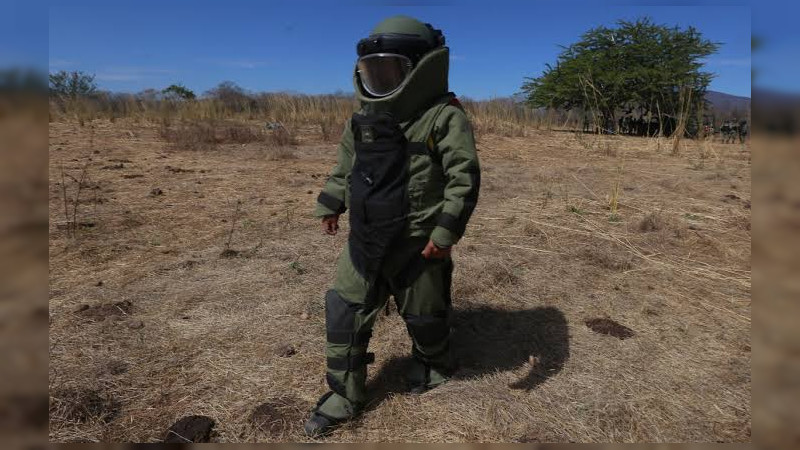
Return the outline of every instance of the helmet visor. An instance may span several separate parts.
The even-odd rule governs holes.
[[[399,54],[381,53],[376,53],[363,56],[357,60],[357,71],[361,82],[366,91],[371,95],[377,97],[381,97],[389,95],[398,89],[411,71],[413,66],[411,60],[407,57]]]

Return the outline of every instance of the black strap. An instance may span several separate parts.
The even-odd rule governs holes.
[[[428,154],[428,148],[426,142],[408,142],[407,147],[409,154],[424,155]]]
[[[343,357],[339,358],[335,357],[327,357],[327,366],[329,370],[346,371],[350,371],[365,366],[374,362],[374,353],[366,353],[364,354],[359,354],[349,357]]]
[[[444,212],[442,212],[439,216],[437,223],[440,226],[454,233],[459,236],[463,235],[465,227],[461,220],[451,214]]]
[[[372,335],[372,331],[367,331],[359,333],[354,333],[347,331],[329,331],[327,333],[327,342],[337,344],[366,345],[369,343]]]
[[[346,210],[344,202],[340,200],[332,195],[323,191],[319,194],[317,202],[329,209],[333,211],[337,214],[341,214]]]

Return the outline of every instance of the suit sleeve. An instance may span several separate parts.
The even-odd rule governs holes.
[[[353,146],[353,137],[350,125],[350,121],[348,120],[339,145],[337,153],[337,162],[332,171],[322,191],[319,195],[314,213],[315,217],[322,217],[335,214],[341,214],[346,211],[345,200],[345,192],[347,188],[347,177],[352,169],[354,151]]]
[[[435,227],[430,238],[438,247],[448,247],[457,243],[464,234],[467,224],[477,204],[480,186],[480,168],[472,128],[466,115],[460,108],[448,106],[440,117],[442,123],[438,127],[436,148],[439,154],[446,180],[444,195],[444,204]]]

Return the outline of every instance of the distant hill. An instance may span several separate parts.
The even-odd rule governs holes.
[[[710,104],[717,116],[722,118],[733,117],[744,118],[748,116],[751,106],[751,98],[733,95],[715,91],[706,91],[706,99]]]

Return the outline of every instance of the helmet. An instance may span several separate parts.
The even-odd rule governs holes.
[[[395,16],[384,20],[373,29],[369,37],[359,41],[356,48],[358,57],[356,68],[357,75],[366,92],[375,97],[386,97],[399,89],[402,84],[422,57],[432,50],[444,46],[445,40],[441,31],[433,28],[431,25],[406,16]]]

